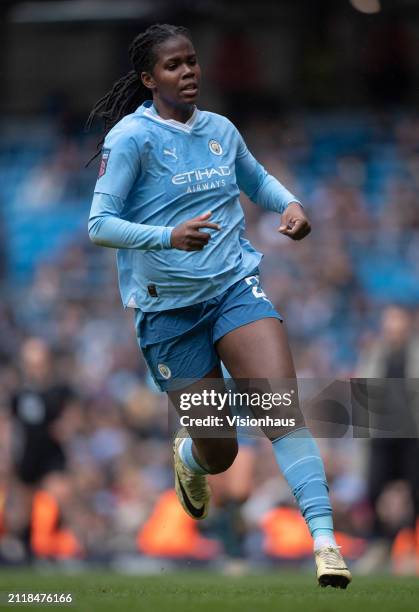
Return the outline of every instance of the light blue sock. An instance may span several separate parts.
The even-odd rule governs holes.
[[[186,437],[181,443],[179,447],[179,455],[183,463],[193,472],[199,474],[209,474],[196,460],[193,454],[192,449],[193,440],[189,437]]]
[[[315,549],[323,545],[336,546],[333,533],[332,509],[329,498],[328,489],[323,463],[317,444],[307,428],[301,428],[272,442],[273,448],[277,462],[293,493],[314,540]]]

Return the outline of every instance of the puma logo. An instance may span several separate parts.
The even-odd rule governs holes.
[[[176,148],[172,149],[174,150],[167,149],[169,148],[165,148],[164,147],[163,152],[165,155],[173,157],[177,162],[178,158],[176,154]]]

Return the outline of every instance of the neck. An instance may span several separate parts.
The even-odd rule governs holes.
[[[172,119],[182,123],[186,123],[190,118],[194,112],[195,106],[193,104],[180,107],[174,107],[170,105],[160,99],[153,99],[153,104],[161,118],[166,119]]]

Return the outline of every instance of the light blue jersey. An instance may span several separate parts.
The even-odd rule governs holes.
[[[245,227],[244,215],[239,199],[240,190],[244,191],[253,201],[270,210],[282,213],[288,204],[298,200],[261,166],[249,152],[239,132],[228,119],[217,114],[196,109],[187,123],[161,119],[150,101],[146,101],[137,111],[123,118],[106,136],[89,221],[89,234],[94,243],[119,249],[117,257],[120,289],[124,305],[139,308],[145,312],[159,311],[187,306],[213,298],[253,271],[258,265],[262,257],[244,237]],[[171,248],[170,235],[173,227],[211,210],[211,222],[220,224],[222,231],[203,229],[211,234],[211,239],[202,251],[187,252]]]

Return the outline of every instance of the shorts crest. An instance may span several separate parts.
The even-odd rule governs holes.
[[[159,363],[157,367],[158,367],[158,370],[162,377],[167,380],[170,379],[172,374],[170,368],[164,364],[160,363]]]

